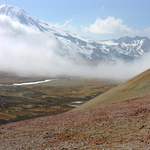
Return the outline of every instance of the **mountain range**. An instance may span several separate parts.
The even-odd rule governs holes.
[[[12,6],[3,4],[1,5],[0,6],[0,15],[6,15],[10,17],[14,20],[18,22],[27,26],[32,27],[38,30],[39,31],[49,35],[49,36],[53,37],[57,40],[60,45],[59,45],[63,51],[64,55],[69,55],[70,58],[74,58],[70,52],[74,51],[75,52],[83,58],[87,60],[114,62],[117,59],[121,59],[125,61],[131,61],[140,58],[145,54],[149,52],[150,46],[150,39],[146,37],[141,37],[137,36],[133,38],[127,36],[114,40],[96,41],[82,38],[78,36],[62,30],[55,27],[49,23],[35,19],[23,10],[15,6]]]

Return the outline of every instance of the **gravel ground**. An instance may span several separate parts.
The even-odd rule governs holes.
[[[90,109],[74,112],[69,112],[58,115],[19,122],[0,126],[0,150],[13,150],[17,149],[21,150],[25,149],[40,150],[58,150],[65,149],[63,150],[82,149],[88,149],[117,150],[115,149],[124,150],[150,150],[150,94],[147,94],[134,98],[119,102],[114,103],[107,106]]]

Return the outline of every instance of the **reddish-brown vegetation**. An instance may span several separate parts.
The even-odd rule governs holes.
[[[0,149],[37,149],[76,149],[109,149],[113,150],[120,149],[134,149],[138,150],[139,149],[146,150],[150,149],[150,94],[145,95],[123,101],[114,103],[104,107],[102,107],[74,112],[70,112],[54,116],[46,117],[14,123],[0,126]]]

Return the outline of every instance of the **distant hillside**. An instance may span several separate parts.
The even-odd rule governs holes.
[[[150,69],[149,69],[144,72],[123,83],[123,84],[118,85],[117,87],[113,88],[110,90],[96,97],[74,109],[72,111],[80,110],[88,108],[97,107],[102,105],[106,105],[112,103],[124,100],[130,98],[138,96],[143,94],[150,93]]]

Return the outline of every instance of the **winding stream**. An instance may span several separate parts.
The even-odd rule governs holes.
[[[49,82],[57,79],[48,79],[41,81],[29,82],[19,83],[5,84],[0,84],[0,86],[16,86],[29,85],[39,84]]]

